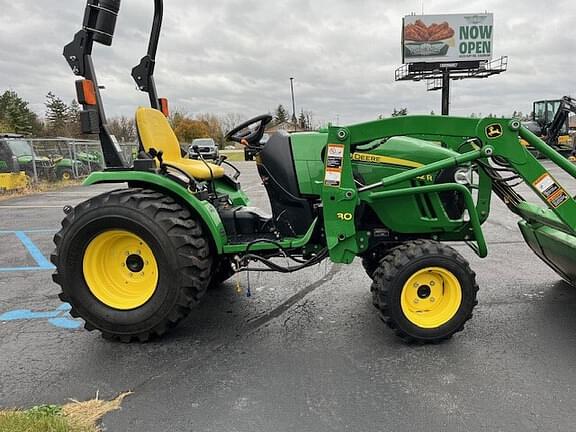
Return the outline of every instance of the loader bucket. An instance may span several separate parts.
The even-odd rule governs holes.
[[[527,220],[520,221],[519,225],[525,240],[532,250],[551,268],[570,284],[576,286],[576,237],[567,226],[562,227],[560,222],[551,211],[540,209],[533,213],[525,207],[522,212],[522,216]]]

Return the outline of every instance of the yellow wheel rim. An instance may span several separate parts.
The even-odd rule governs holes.
[[[128,231],[122,230],[111,230],[99,234],[90,242],[84,254],[83,263],[84,278],[92,294],[102,303],[112,308],[120,310],[128,310],[135,309],[145,304],[153,295],[156,290],[158,279],[158,266],[151,248],[138,236]]]
[[[416,326],[427,329],[437,328],[447,323],[455,316],[461,305],[462,299],[462,289],[459,281],[453,273],[443,268],[437,267],[429,267],[415,273],[405,282],[401,295],[401,308],[406,318]]]
[[[68,172],[64,172],[62,175],[63,180],[70,180],[71,178],[71,174]]]

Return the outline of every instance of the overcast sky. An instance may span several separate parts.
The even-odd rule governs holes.
[[[291,105],[289,77],[294,76],[297,108],[313,111],[317,121],[334,121],[338,116],[342,124],[371,119],[382,113],[388,116],[394,108],[407,107],[410,113],[440,112],[440,92],[427,92],[424,83],[394,81],[394,71],[401,63],[400,35],[402,17],[412,12],[427,14],[493,12],[495,21],[494,56],[509,55],[508,73],[486,79],[453,82],[452,115],[467,115],[473,112],[509,115],[515,110],[530,112],[532,100],[559,97],[566,94],[576,95],[576,2],[572,0],[537,1],[533,0],[433,0],[357,0],[166,0],[165,24],[158,57],[156,75],[159,94],[169,98],[171,104],[192,114],[237,112],[247,116],[273,111],[278,104]],[[62,48],[80,28],[85,0],[0,0],[0,92],[10,88],[29,101],[36,112],[44,114],[44,96],[49,90],[68,101],[74,98],[74,78],[61,54]],[[114,43],[111,48],[98,45],[95,50],[95,60],[109,115],[133,115],[136,106],[146,104],[146,95],[136,91],[129,72],[145,53],[152,12],[153,0],[123,0]]]

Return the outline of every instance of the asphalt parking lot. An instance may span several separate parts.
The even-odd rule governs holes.
[[[64,204],[74,205],[111,187],[101,186],[89,188],[78,187],[0,202],[0,353],[0,406],[25,407],[45,403],[62,403],[72,399],[110,398],[125,390],[133,391],[121,410],[108,416],[103,423],[108,431],[572,431],[576,430],[576,292],[540,261],[523,242],[514,217],[495,197],[492,216],[485,226],[490,248],[489,258],[480,260],[465,246],[457,246],[478,274],[480,304],[466,329],[447,343],[430,346],[407,346],[398,341],[379,319],[371,303],[369,280],[358,261],[350,266],[335,266],[329,263],[293,275],[251,274],[252,298],[236,291],[234,280],[210,292],[203,305],[166,338],[151,343],[126,345],[103,340],[98,333],[87,333],[58,300],[58,287],[52,283],[50,257],[53,233],[58,229]],[[240,163],[243,183],[256,205],[265,206],[266,200],[252,164]],[[557,177],[575,194],[576,183],[560,173]],[[241,276],[242,287],[246,287],[246,275]]]

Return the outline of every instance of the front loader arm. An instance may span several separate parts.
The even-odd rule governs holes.
[[[326,237],[332,260],[338,262],[350,262],[354,256],[364,251],[367,246],[365,234],[356,231],[355,210],[361,200],[386,199],[386,193],[372,191],[467,162],[484,162],[490,157],[498,157],[506,161],[510,166],[539,196],[549,209],[541,211],[551,213],[550,220],[554,219],[570,233],[576,233],[576,202],[535,157],[520,144],[519,135],[553,162],[576,179],[576,167],[526,129],[517,120],[501,119],[478,119],[418,116],[409,116],[376,121],[342,128],[334,127],[329,129],[328,144],[325,163],[325,176],[322,194]],[[466,153],[388,177],[359,189],[354,181],[351,164],[351,153],[356,146],[380,139],[400,135],[422,135],[438,137],[438,141],[444,142],[446,138],[460,138],[463,143],[469,139],[475,149]],[[481,256],[486,256],[483,237],[475,221],[484,221],[490,208],[481,208],[480,217],[476,214],[471,215],[470,229],[477,243],[476,251]],[[516,213],[525,218],[531,209],[522,202],[517,206],[510,206]],[[415,188],[401,189],[404,194],[423,193]],[[486,196],[486,188],[492,185],[481,185],[480,194]],[[467,209],[475,214],[477,209]]]
[[[465,139],[475,137],[479,122],[477,119],[421,116],[406,116],[343,127],[329,127],[328,142],[325,164],[325,176],[322,192],[323,209],[326,238],[332,261],[346,263],[351,262],[355,256],[367,249],[369,240],[366,233],[356,231],[356,210],[361,200],[367,201],[366,195],[361,195],[363,189],[359,190],[354,180],[350,155],[357,146],[387,137],[407,135],[425,135],[438,137],[440,142],[444,138],[448,137]],[[429,166],[413,169],[398,175],[406,179],[414,178],[421,175],[420,170],[426,170]],[[445,166],[456,166],[460,161],[451,159],[437,163]],[[473,160],[484,156],[478,152],[466,160]],[[485,255],[482,238],[479,243],[480,254]],[[443,167],[439,165],[426,172],[434,172]],[[380,188],[381,183],[367,187]],[[484,204],[489,207],[489,199],[484,199]],[[392,175],[386,181],[397,177]]]

